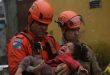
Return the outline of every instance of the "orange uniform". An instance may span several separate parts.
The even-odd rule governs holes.
[[[33,52],[32,45],[28,39],[27,38],[27,37],[22,34],[19,34],[15,36],[8,42],[7,47],[7,51],[6,49],[8,59],[9,69],[10,75],[14,75],[18,67],[19,62],[25,57],[29,55],[30,55],[34,54],[31,52]],[[52,56],[52,54],[54,58],[54,54],[58,52],[57,51],[60,47],[60,45],[56,42],[52,36],[46,35],[45,38],[41,39],[35,38],[35,36],[30,32],[26,33],[26,35],[28,35],[30,39],[41,43],[42,46],[46,48],[43,48],[44,49],[39,52],[39,53],[45,61],[49,60]],[[50,49],[50,48],[48,48],[46,47],[46,43],[47,41],[50,45],[50,47],[51,47],[51,51],[46,50],[49,49]]]

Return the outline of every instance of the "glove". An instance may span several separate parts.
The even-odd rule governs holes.
[[[55,71],[55,74],[58,75],[70,75],[70,71],[67,65],[63,63],[59,64],[61,65],[58,65]]]

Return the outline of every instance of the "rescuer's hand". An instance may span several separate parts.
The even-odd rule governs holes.
[[[67,65],[63,63],[59,65],[58,65],[55,71],[56,75],[69,75],[70,71]]]
[[[16,75],[22,75],[23,70],[20,68],[18,68],[15,74]]]
[[[77,73],[80,74],[78,73],[83,73],[88,75],[88,70],[83,67],[84,66],[79,66]]]

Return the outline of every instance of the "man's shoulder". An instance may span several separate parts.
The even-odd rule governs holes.
[[[85,43],[81,43],[81,46],[87,48],[88,49],[92,49],[91,45]]]
[[[16,35],[15,35],[13,39],[16,39],[14,40],[18,39],[18,42],[20,40],[24,41],[28,41],[26,40],[27,38],[25,36],[20,33]]]
[[[15,35],[10,39],[9,43],[11,41],[13,43],[15,43],[25,45],[29,43],[29,42],[25,36],[19,33]]]
[[[46,33],[46,37],[53,38],[54,38],[54,36],[48,33],[47,35]]]
[[[50,40],[56,41],[54,37],[55,36],[50,35],[52,34],[47,34],[45,38],[45,39]]]
[[[16,35],[13,37],[18,38],[24,40],[26,37],[20,33]]]
[[[54,47],[56,47],[57,51],[60,47],[60,46],[58,42],[54,37],[55,36],[53,36],[49,34],[47,34],[46,37],[46,41],[48,41],[52,46],[52,43]]]

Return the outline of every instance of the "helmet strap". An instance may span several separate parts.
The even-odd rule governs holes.
[[[31,25],[33,24],[34,20],[31,20],[33,21],[29,24],[28,22],[27,30],[30,31],[31,31]]]

